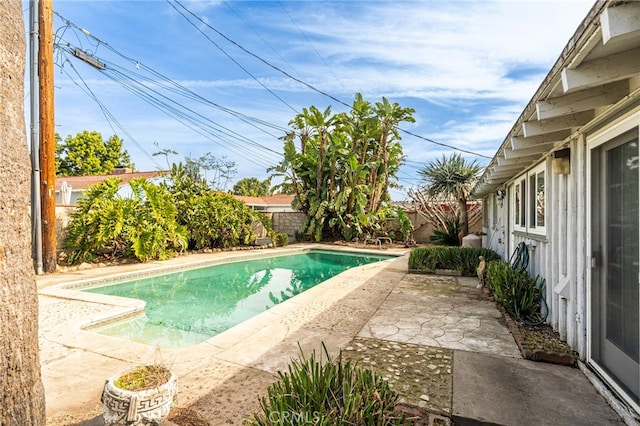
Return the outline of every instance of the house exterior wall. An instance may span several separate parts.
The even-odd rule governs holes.
[[[546,281],[546,299],[549,310],[548,322],[579,355],[580,359],[586,363],[592,365],[591,356],[590,319],[592,315],[591,304],[596,295],[590,294],[592,253],[598,248],[592,247],[591,226],[591,192],[590,177],[594,172],[591,166],[589,141],[596,135],[601,134],[613,128],[623,120],[630,121],[640,128],[640,96],[631,106],[611,115],[609,120],[582,132],[574,132],[570,138],[571,161],[570,174],[554,174],[550,155],[526,171],[532,170],[544,163],[546,178],[546,224],[544,236],[514,229],[513,207],[514,203],[513,185],[520,179],[520,175],[505,183],[506,194],[503,201],[495,192],[485,198],[484,231],[483,245],[497,251],[508,261],[516,246],[523,241],[527,244],[530,256],[528,271],[531,276],[541,275]],[[640,87],[640,82],[636,81],[636,89]]]
[[[547,157],[543,162],[547,178],[546,195],[546,213],[547,223],[544,235],[513,230],[513,186],[521,174],[505,184],[506,194],[503,201],[495,192],[488,196],[485,201],[483,246],[490,248],[501,254],[504,259],[509,260],[518,244],[525,242],[529,251],[529,264],[528,271],[531,276],[539,275],[546,280],[546,299],[549,309],[548,321],[580,356],[583,361],[587,359],[587,296],[589,284],[588,277],[590,263],[588,219],[590,215],[587,194],[592,190],[588,185],[588,175],[591,171],[588,162],[588,152],[587,139],[591,134],[605,130],[621,118],[637,115],[640,124],[640,98],[634,108],[614,116],[610,121],[587,133],[576,132],[571,137],[571,169],[568,175],[555,174],[551,165],[551,158]],[[528,170],[541,166],[537,164]]]
[[[638,281],[640,216],[639,197],[640,173],[638,143],[640,118],[640,3],[632,1],[602,0],[594,4],[529,102],[515,122],[480,178],[474,192],[485,204],[484,230],[487,234],[483,243],[509,258],[517,244],[524,242],[530,251],[529,274],[542,276],[546,281],[546,299],[550,310],[548,321],[578,353],[588,369],[595,373],[591,380],[605,382],[595,386],[614,396],[608,399],[628,424],[640,423],[640,351]],[[568,167],[558,169],[559,162]]]

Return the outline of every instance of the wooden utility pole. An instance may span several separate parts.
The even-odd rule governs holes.
[[[40,161],[41,179],[42,246],[43,268],[45,273],[55,272],[57,264],[56,247],[55,194],[55,134],[53,56],[53,7],[52,0],[39,0],[38,16],[39,28],[39,58],[38,62],[40,105],[39,111],[40,127]]]

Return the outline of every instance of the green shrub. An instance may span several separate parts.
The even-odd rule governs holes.
[[[443,232],[443,230],[434,229],[434,234],[430,238],[431,242],[438,245],[453,246],[460,246],[461,244],[460,238],[461,228],[460,219],[457,217],[453,218],[447,219],[445,221],[446,228]]]
[[[476,274],[476,269],[479,263],[479,256],[483,256],[487,262],[501,258],[495,251],[486,248],[464,247],[446,247],[432,246],[430,247],[421,247],[412,249],[409,258],[409,270],[428,272],[433,272],[437,269],[443,269],[460,271],[464,276],[472,276]]]
[[[84,197],[79,200],[79,207],[72,216],[65,241],[68,262],[72,264],[94,261],[97,257],[132,258],[142,261],[168,258],[188,248],[195,249],[236,246],[242,244],[251,244],[256,239],[252,224],[258,220],[271,232],[271,223],[267,217],[251,210],[247,205],[229,194],[212,191],[196,172],[181,165],[174,165],[169,179],[158,185],[142,179],[134,179],[129,183],[132,193],[129,198],[118,195],[120,179],[111,178],[89,188]]]
[[[255,234],[252,227],[254,217],[248,206],[231,195],[224,193],[210,191],[191,199],[186,209],[188,220],[184,225],[187,230],[189,238],[189,247],[194,249],[213,248],[219,247],[223,248],[237,246],[241,244],[251,244],[255,239]]]
[[[530,277],[527,272],[512,268],[506,261],[492,261],[487,264],[486,277],[486,284],[492,292],[495,300],[499,303],[510,313],[520,319],[526,319],[535,317],[540,310],[542,299],[545,289],[545,280],[538,276],[535,279]]]
[[[244,203],[229,194],[211,190],[203,179],[195,172],[181,164],[173,166],[169,180],[163,184],[172,195],[178,212],[177,216],[178,222],[187,229],[188,245],[189,249],[222,248],[254,243],[255,235],[252,224],[255,220],[261,222],[267,231],[271,230],[270,220],[263,214],[253,211]]]
[[[273,239],[275,246],[279,247],[283,247],[287,245],[288,245],[288,235],[285,233],[276,233]]]
[[[302,424],[327,425],[395,425],[406,424],[402,416],[397,416],[394,411],[398,396],[381,377],[370,370],[361,368],[350,361],[343,359],[341,352],[336,360],[332,359],[323,344],[323,349],[327,359],[324,363],[317,359],[314,351],[308,358],[301,354],[301,359],[292,362],[285,373],[279,372],[279,380],[268,388],[267,396],[261,398],[261,412],[253,414],[246,424],[254,426],[269,425],[293,425]]]
[[[142,178],[133,180],[129,183],[133,194],[129,197],[121,197],[118,192],[120,179],[110,178],[89,188],[83,197],[78,201],[79,207],[73,215],[68,227],[68,231],[65,243],[69,263],[73,264],[92,261],[101,256],[117,258],[135,258],[141,261],[147,261],[153,259],[165,259],[186,248],[185,230],[176,222],[176,210],[169,193],[163,188],[156,186]]]

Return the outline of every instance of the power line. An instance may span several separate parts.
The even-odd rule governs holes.
[[[135,59],[125,55],[108,44],[59,14],[54,12],[58,17],[64,21],[67,26],[72,27],[82,32],[88,38],[92,38],[96,43],[96,48],[102,45],[116,55],[127,61],[136,67],[136,69],[141,69],[146,71],[166,82],[170,86],[175,87],[175,93],[190,99],[199,101],[218,109],[239,119],[274,138],[278,138],[278,136],[268,133],[262,128],[252,124],[252,122],[285,133],[288,129],[242,113],[223,106],[205,98],[171,79],[165,75],[147,66]]]
[[[275,70],[289,78],[330,99],[350,109],[353,107],[345,102],[325,92],[302,80],[297,78],[254,53],[250,51],[240,44],[236,42],[195,14],[186,7],[178,0],[172,0],[188,13],[196,19],[203,25],[215,32],[230,43],[234,45],[249,55],[255,58],[269,67]],[[476,156],[490,159],[492,158],[469,150],[467,150],[447,144],[435,141],[434,140],[414,133],[398,127],[399,130],[409,135],[426,141],[430,143],[448,148],[457,151],[462,152]],[[176,7],[171,4],[171,0],[165,0],[177,11]],[[197,26],[196,28],[204,35],[204,34]],[[182,16],[186,19],[185,15],[179,12]],[[195,26],[191,21],[187,19],[191,24]]]
[[[426,137],[422,136],[401,128],[397,128],[401,131],[417,138],[422,139],[433,144],[449,148],[461,152],[467,153],[476,156],[491,159],[492,157],[477,153],[472,151],[459,148],[443,143],[435,141]]]
[[[327,69],[335,78],[346,91],[347,89],[339,78],[333,71],[326,61],[320,54],[311,41],[302,30],[297,23],[289,13],[280,0],[278,3],[282,9],[297,29],[323,63]]]
[[[123,134],[129,138],[140,151],[142,153],[150,159],[158,168],[163,168],[137,141],[124,127],[94,93],[86,83],[72,63],[67,60],[68,63],[82,83],[82,85],[78,84],[70,74],[66,70],[64,66],[60,66],[61,70],[82,90],[92,99],[96,102],[115,135],[117,133],[112,124],[113,123],[121,130]]]
[[[255,81],[259,84],[281,102],[285,105],[289,107],[292,111],[297,112],[297,110],[274,92],[263,83],[243,66],[231,56],[206,34],[196,25],[192,21],[188,19],[186,15],[175,7],[169,0],[167,0],[171,7],[175,10],[182,16],[199,32],[213,44],[226,56],[241,69]],[[177,4],[184,8],[180,3],[176,1]]]
[[[86,37],[95,40],[95,51],[102,45],[123,58],[135,64],[138,68],[142,67],[151,73],[163,79],[178,88],[176,93],[191,99],[195,98],[203,102],[220,109],[275,138],[276,136],[267,132],[262,128],[250,123],[253,122],[265,126],[271,127],[284,133],[287,129],[272,125],[264,121],[247,116],[216,104],[185,88],[159,73],[143,65],[139,62],[122,54],[100,39],[92,35],[86,30],[80,27],[55,12],[53,12],[66,23],[67,27],[72,27],[83,33]],[[351,105],[295,77],[245,48],[228,37],[197,16],[177,0],[173,1],[197,20],[246,53],[252,56],[278,72],[318,93],[351,109]],[[267,90],[291,109],[296,110],[259,81],[203,32],[183,13],[174,6],[171,1],[166,0],[172,7],[212,43]],[[409,135],[443,147],[488,159],[491,157],[430,139],[398,127],[399,130]],[[268,148],[266,149],[276,152]]]
[[[122,54],[101,40],[89,35],[88,31],[84,30],[57,14],[62,19],[70,26],[80,30],[88,37],[93,37],[97,42],[96,46],[103,45],[119,56],[135,64],[137,69],[142,68],[163,80],[165,84],[160,83],[145,76],[136,75],[135,77],[124,68],[104,60],[109,66],[99,67],[104,75],[121,85],[147,102],[193,130],[225,148],[235,152],[239,155],[250,161],[266,168],[274,164],[263,162],[264,156],[248,151],[240,145],[228,139],[227,136],[232,137],[281,157],[281,153],[249,139],[215,122],[159,92],[152,86],[156,86],[168,91],[218,108],[228,113],[277,139],[278,137],[268,132],[253,122],[285,132],[285,129],[262,120],[253,118],[211,102],[201,96],[157,72]],[[68,52],[78,51],[68,41],[65,47],[62,42],[58,42],[58,48]],[[216,139],[211,139],[212,134],[221,139],[226,139],[233,147],[223,145]],[[103,112],[107,108],[100,103]],[[99,60],[92,56],[91,60]]]
[[[228,1],[223,1],[224,5],[229,9],[253,32],[256,36],[270,48],[272,52],[276,54],[280,59],[283,62],[289,66],[292,70],[297,71],[293,65],[287,61],[287,59],[264,38],[263,38],[261,34],[234,9]]]
[[[172,0],[201,23],[215,32],[226,40],[246,53],[262,62],[268,66],[297,82],[349,108],[351,108],[351,105],[327,93],[322,91],[307,83],[293,76],[287,72],[276,66],[245,48],[241,45],[228,37],[205,21],[196,15],[177,0]],[[171,0],[166,1],[171,4]]]

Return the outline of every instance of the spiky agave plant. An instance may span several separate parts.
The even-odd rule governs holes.
[[[374,372],[360,367],[350,360],[344,360],[341,352],[337,358],[332,358],[323,343],[323,350],[326,360],[317,357],[315,351],[308,357],[301,352],[300,359],[292,362],[288,367],[288,372],[279,372],[280,379],[269,388],[267,396],[261,398],[261,412],[253,414],[246,424],[256,426],[288,425],[301,424],[327,425],[398,425],[407,424],[404,416],[395,414],[395,406],[398,396],[380,376]]]

